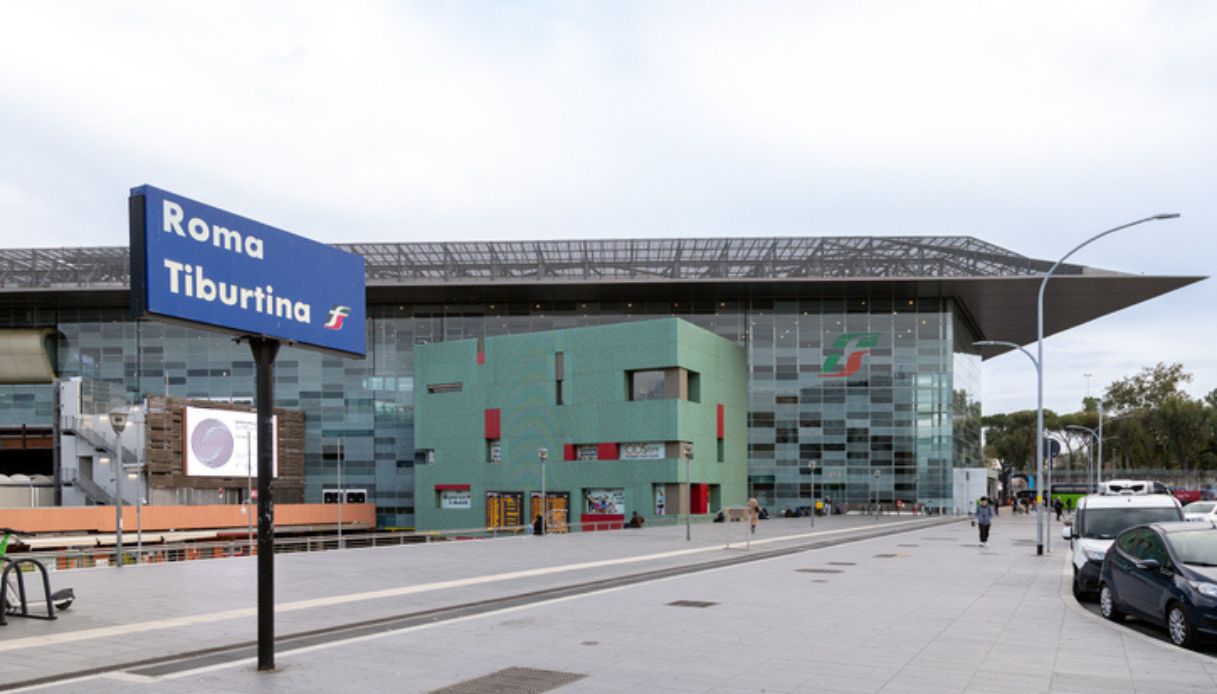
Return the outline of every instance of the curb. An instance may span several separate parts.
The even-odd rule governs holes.
[[[1194,657],[1201,660],[1206,666],[1211,667],[1217,665],[1217,657],[1186,648],[1180,647],[1168,642],[1142,633],[1138,631],[1113,622],[1082,607],[1072,595],[1071,584],[1072,578],[1070,569],[1071,565],[1070,561],[1065,561],[1065,566],[1061,573],[1060,596],[1067,608],[1084,616],[1091,621],[1096,622],[1108,629],[1123,636],[1135,638],[1175,654]],[[1066,554],[1065,559],[1070,559]]]

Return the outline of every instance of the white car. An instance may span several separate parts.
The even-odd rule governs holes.
[[[1062,536],[1071,542],[1073,573],[1073,591],[1076,598],[1081,600],[1095,593],[1099,585],[1100,571],[1104,558],[1114,539],[1118,534],[1131,527],[1151,523],[1181,521],[1185,518],[1180,503],[1170,494],[1092,494],[1079,499],[1072,523],[1063,529]]]
[[[1186,521],[1204,521],[1206,520],[1217,521],[1217,501],[1199,501],[1188,504],[1182,508],[1184,515]]]

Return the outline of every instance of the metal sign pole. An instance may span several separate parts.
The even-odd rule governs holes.
[[[257,565],[258,585],[258,671],[274,670],[274,508],[272,487],[274,442],[273,409],[273,367],[280,345],[278,340],[262,337],[250,337],[249,343],[256,366],[256,394],[258,449],[258,557]]]

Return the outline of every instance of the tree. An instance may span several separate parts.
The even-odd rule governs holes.
[[[991,415],[982,419],[982,424],[985,428],[986,447],[1005,469],[1024,470],[1033,466],[1036,454],[1034,445],[1036,425],[1036,410],[1024,410],[1006,414]],[[1058,421],[1057,415],[1049,410],[1045,410],[1045,431],[1056,428]]]
[[[1112,383],[1108,388],[1104,399],[1110,411],[1123,412],[1131,410],[1161,407],[1169,399],[1182,396],[1187,397],[1179,388],[1181,383],[1191,382],[1192,374],[1184,372],[1182,363],[1173,363],[1168,366],[1160,362],[1155,367],[1142,369],[1138,374]]]

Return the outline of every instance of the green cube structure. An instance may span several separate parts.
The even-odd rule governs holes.
[[[420,345],[415,350],[415,446],[423,463],[415,466],[416,525],[420,530],[526,526],[540,516],[543,473],[548,531],[618,528],[636,512],[647,519],[684,514],[686,502],[694,515],[713,513],[723,506],[747,501],[747,358],[743,347],[676,317],[654,320]],[[687,473],[693,482],[686,496]]]

